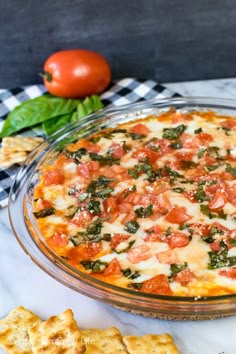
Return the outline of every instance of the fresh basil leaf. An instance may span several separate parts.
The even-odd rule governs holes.
[[[42,126],[44,131],[48,137],[54,133],[62,128],[63,128],[68,124],[70,123],[72,115],[72,113],[68,113],[70,114],[67,114],[50,119],[45,121]]]
[[[32,99],[25,101],[19,105],[9,113],[4,123],[2,130],[0,134],[0,138],[10,135],[19,131],[23,129],[28,128],[51,119],[71,113],[76,109],[78,104],[81,100],[71,99],[66,99],[58,97],[48,94]]]
[[[182,142],[181,141],[177,141],[175,142],[171,144],[170,143],[170,147],[172,147],[174,149],[181,149],[182,147]]]
[[[79,102],[77,108],[77,110],[73,115],[71,122],[77,121],[77,120],[90,114],[104,107],[103,103],[97,95],[92,95],[94,96],[86,97],[83,102]]]
[[[99,201],[92,199],[88,202],[88,203],[86,207],[90,212],[92,214],[97,214],[101,213],[100,201]]]
[[[204,190],[204,186],[200,184],[198,184],[198,186],[197,190],[194,195],[194,196],[198,202],[203,202],[209,200],[209,199],[206,195]]]

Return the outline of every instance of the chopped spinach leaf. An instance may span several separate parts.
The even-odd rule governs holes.
[[[185,189],[180,187],[175,187],[177,188],[174,188],[171,190],[177,193],[182,193],[186,190]]]
[[[127,137],[131,137],[133,141],[134,140],[143,140],[141,139],[146,138],[146,135],[142,134],[135,133],[133,132],[129,132],[127,135]]]
[[[100,273],[104,271],[108,265],[108,263],[100,260],[92,261],[88,260],[84,260],[79,263],[87,270],[91,270],[91,271],[96,273]]]
[[[136,220],[133,220],[128,222],[124,225],[126,226],[125,231],[130,232],[128,233],[134,234],[136,233],[140,226]]]
[[[123,275],[129,279],[133,279],[131,280],[138,278],[140,276],[140,272],[138,271],[134,271],[134,272],[129,268],[124,269],[122,271]]]
[[[200,207],[201,212],[205,215],[209,217],[210,219],[217,218],[221,218],[225,220],[227,219],[227,214],[224,214],[224,212],[222,210],[217,213],[218,214],[211,213],[210,209],[209,209],[208,205],[204,204],[201,204]]]
[[[173,279],[178,273],[187,268],[188,265],[185,261],[184,264],[176,264],[174,263],[170,265],[170,269],[171,273],[168,277],[169,281],[173,281]]]
[[[97,214],[101,213],[100,201],[99,201],[92,199],[88,202],[88,203],[86,207],[90,212],[92,214]]]
[[[117,245],[117,248],[112,250],[118,254],[125,253],[132,247],[135,242],[135,240],[133,240],[127,243],[129,244],[122,249],[120,249]]]
[[[120,165],[120,159],[115,158],[112,154],[102,155],[96,153],[90,152],[89,155],[92,161],[98,161],[102,166],[107,165],[112,166],[110,165],[116,164]]]
[[[70,218],[74,217],[74,216],[77,212],[79,209],[80,208],[74,205],[73,205],[69,207],[64,211],[65,218],[66,217]]]
[[[198,158],[199,158],[203,157],[205,153],[207,150],[205,148],[201,147],[198,152]]]
[[[181,141],[177,141],[175,142],[171,144],[170,143],[170,147],[172,147],[174,149],[181,149],[182,147],[182,142]]]
[[[153,205],[151,204],[149,204],[149,206],[145,208],[146,207],[141,207],[135,210],[135,214],[136,214],[138,218],[146,218],[152,215],[153,211]]]
[[[87,150],[86,149],[82,147],[75,151],[71,151],[65,150],[64,153],[67,158],[73,159],[78,163],[82,162],[81,161],[81,157],[87,154]]]
[[[228,241],[230,245],[235,246],[236,246],[236,239],[230,238],[229,237]]]
[[[210,172],[216,170],[219,166],[220,168],[221,164],[214,164],[206,166],[205,165],[204,169]]]
[[[33,212],[34,216],[37,218],[43,218],[49,216],[53,214],[55,214],[56,210],[52,207],[48,207],[36,212]]]
[[[187,126],[183,124],[180,125],[174,128],[164,128],[163,131],[163,138],[170,140],[175,140],[179,138],[182,133],[186,130]]]
[[[232,174],[233,177],[236,177],[236,167],[231,167],[233,166],[228,165],[225,170],[227,172],[231,174]]]
[[[200,202],[200,203],[208,200],[210,199],[206,196],[203,185],[202,184],[198,184],[198,186],[197,190],[194,195],[195,199],[199,202]]]
[[[195,134],[199,134],[203,131],[202,128],[199,128],[195,130],[194,131]]]

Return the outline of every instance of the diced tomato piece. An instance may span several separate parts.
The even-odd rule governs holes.
[[[220,270],[219,273],[220,275],[228,277],[232,279],[236,279],[236,267],[232,267],[234,268],[224,269]]]
[[[50,237],[47,241],[49,245],[49,246],[54,247],[65,247],[68,243],[68,239],[66,235],[62,233],[58,232],[55,232],[53,236]]]
[[[142,197],[144,196],[142,196],[136,192],[134,191],[130,193],[129,193],[125,199],[124,197],[124,201],[127,203],[130,203],[134,205],[137,205],[142,203]]]
[[[178,232],[174,233],[172,233],[168,238],[168,243],[171,248],[182,247],[184,247],[188,245],[190,241],[188,236],[186,234]]]
[[[160,252],[156,254],[156,256],[159,262],[163,264],[174,264],[179,263],[179,260],[175,252],[176,251],[171,250],[167,250],[167,251]]]
[[[105,210],[112,213],[113,212],[116,210],[117,210],[117,201],[115,197],[108,197],[103,203]]]
[[[172,206],[170,201],[166,195],[164,194],[160,194],[156,196],[155,195],[151,195],[150,198],[150,202],[158,207],[158,211],[162,214],[165,214],[170,210]]]
[[[123,146],[117,143],[113,143],[109,148],[109,151],[114,158],[118,159],[122,158],[125,154],[126,156],[126,152],[125,149],[122,147]]]
[[[110,246],[112,249],[116,249],[116,248],[120,243],[125,241],[129,239],[130,237],[130,235],[129,234],[125,234],[115,233],[112,237],[112,238],[110,242]]]
[[[227,202],[227,197],[225,192],[220,191],[216,191],[216,192],[213,199],[209,204],[209,209],[212,210],[220,210],[224,207]]]
[[[128,222],[132,221],[134,219],[135,215],[135,214],[134,210],[130,210],[122,219],[121,222],[122,224],[126,224]]]
[[[167,242],[166,236],[163,231],[160,227],[159,225],[154,225],[153,227],[148,230],[145,230],[149,233],[148,234],[145,238],[145,242]]]
[[[165,217],[166,220],[172,223],[182,224],[186,222],[192,218],[192,216],[188,215],[186,212],[186,208],[182,207],[175,207],[171,209]]]
[[[39,199],[35,202],[35,211],[39,211],[44,209],[52,207],[51,203],[41,198],[37,198]]]
[[[229,237],[235,239],[236,241],[236,228],[229,231]]]
[[[172,123],[175,124],[181,122],[189,121],[193,120],[193,117],[191,115],[178,112],[177,112],[172,115]]]
[[[91,213],[87,210],[84,210],[77,212],[75,216],[70,220],[71,223],[76,225],[82,227],[86,226],[92,219],[93,217]]]
[[[118,206],[118,210],[121,212],[119,213],[129,213],[132,208],[133,208],[132,204],[127,202],[123,202],[124,203],[120,203]]]
[[[136,247],[132,248],[127,252],[128,256],[127,257],[130,262],[134,264],[137,263],[141,262],[141,261],[149,259],[152,255],[148,246],[144,244]]]
[[[159,274],[148,280],[144,281],[140,290],[141,291],[147,293],[157,294],[162,295],[172,295],[172,290],[171,290],[169,282],[167,276],[163,274]]]
[[[87,257],[90,258],[94,257],[96,255],[100,252],[102,251],[102,243],[100,242],[89,242],[86,244],[87,248]]]
[[[214,242],[210,244],[210,247],[212,251],[217,251],[217,252],[221,250],[219,249],[221,249],[218,241],[214,241]]]
[[[131,131],[136,134],[146,135],[147,136],[150,132],[150,131],[147,126],[142,123],[138,123],[138,124],[132,127]]]
[[[201,143],[204,144],[208,143],[209,142],[213,141],[213,137],[212,135],[207,133],[202,132],[197,135],[198,141],[199,139]]]
[[[44,184],[45,186],[63,184],[64,182],[64,175],[62,171],[58,169],[52,169],[45,171],[43,174],[43,178]]]
[[[148,159],[148,162],[152,164],[153,163],[158,159],[160,155],[158,153],[151,149],[145,148],[141,148],[137,150],[131,155],[135,158],[139,160]]]
[[[98,161],[87,161],[89,162],[84,162],[78,165],[77,170],[78,174],[85,178],[90,178],[93,173],[94,172],[98,170],[100,166]]]
[[[236,207],[236,184],[235,184],[232,186],[227,188],[226,190],[228,201]]]
[[[182,286],[183,284],[183,286],[187,284],[194,279],[195,275],[194,274],[190,269],[186,268],[187,269],[184,269],[175,275],[177,276],[174,277],[174,281],[179,282]]]
[[[225,120],[221,123],[221,126],[228,129],[236,129],[236,119],[227,119]]]
[[[205,236],[209,236],[210,232],[210,225],[208,225],[197,223],[191,223],[189,224],[191,229],[193,228],[194,229],[194,233],[198,234],[200,236],[204,235]]]
[[[180,138],[179,138],[182,144],[182,148],[198,148],[200,145],[200,143],[197,137],[187,133],[182,133],[184,134],[181,134]]]
[[[87,260],[94,259],[92,258],[98,254],[98,253],[102,251],[102,243],[100,242],[87,242],[89,243],[85,243],[81,244],[78,246],[70,248],[68,252],[68,256],[70,260],[70,263],[77,265],[78,265],[79,261],[82,260]]]
[[[184,197],[186,197],[189,201],[193,203],[197,202],[196,197],[195,199],[195,195],[196,191],[192,190],[187,190],[189,191],[184,191],[183,193]]]
[[[119,261],[118,262],[117,258],[114,258],[109,264],[106,269],[105,269],[103,274],[105,275],[103,276],[112,276],[117,275],[115,276],[119,275],[120,277],[121,273],[122,275],[121,268]]]

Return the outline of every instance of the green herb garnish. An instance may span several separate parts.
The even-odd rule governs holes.
[[[175,142],[171,144],[170,143],[170,147],[172,147],[174,149],[181,149],[182,147],[182,142],[181,141],[177,141]]]
[[[134,234],[136,233],[140,226],[136,220],[133,220],[128,222],[124,225],[126,226],[125,231],[130,232],[128,233]]]
[[[134,272],[129,268],[124,269],[122,271],[123,275],[129,279],[133,279],[131,280],[138,278],[140,276],[140,272],[138,271],[134,271]]]
[[[229,165],[225,168],[225,171],[231,174],[232,174],[233,177],[236,177],[236,167],[233,167]]]
[[[108,265],[108,263],[100,260],[92,261],[88,260],[84,260],[79,263],[87,270],[91,270],[91,271],[96,273],[100,273],[104,271]]]
[[[195,134],[199,134],[203,131],[202,128],[199,128],[195,130],[194,131]]]
[[[174,264],[174,263],[170,265],[170,269],[171,273],[168,277],[169,281],[173,281],[173,279],[178,273],[187,268],[188,265],[185,261],[184,264]]]
[[[149,206],[145,208],[146,207],[141,207],[135,210],[135,214],[136,214],[138,218],[146,218],[152,215],[153,211],[153,205],[151,204],[149,204]]]
[[[56,210],[52,207],[47,207],[49,208],[46,208],[36,212],[33,212],[34,216],[37,218],[43,218],[49,216],[53,214],[55,214]]]
[[[163,138],[171,140],[175,140],[179,138],[182,133],[186,130],[187,126],[183,124],[180,125],[174,128],[164,128],[163,131]]]

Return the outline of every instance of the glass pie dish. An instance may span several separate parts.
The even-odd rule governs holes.
[[[66,127],[47,139],[32,152],[20,168],[12,186],[9,199],[9,213],[11,225],[17,239],[24,250],[37,265],[54,278],[65,285],[78,292],[126,311],[151,317],[155,317],[164,319],[189,320],[209,319],[236,314],[236,294],[231,294],[216,296],[172,296],[151,294],[120,287],[95,278],[90,275],[79,270],[71,265],[64,259],[56,254],[48,245],[39,230],[33,214],[33,190],[38,183],[41,172],[44,167],[53,163],[63,148],[67,144],[89,136],[106,128],[114,128],[119,124],[137,120],[153,114],[160,114],[173,109],[179,112],[187,113],[192,111],[205,112],[210,111],[227,116],[236,116],[236,103],[232,100],[205,98],[174,98],[170,99],[152,100],[140,103],[127,105],[116,108],[109,108],[90,115]]]

